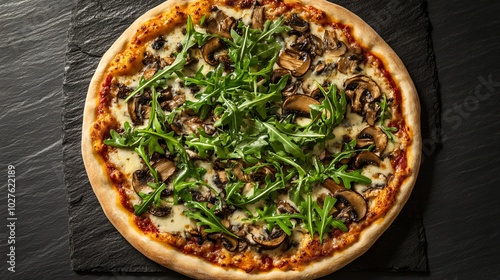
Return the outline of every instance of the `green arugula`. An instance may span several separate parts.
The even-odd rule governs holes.
[[[235,238],[239,239],[239,237],[230,231],[222,224],[220,219],[215,214],[215,209],[218,207],[213,206],[209,209],[206,202],[189,201],[185,205],[195,211],[187,210],[183,212],[186,216],[193,219],[198,220],[197,226],[205,226],[209,227],[203,231],[210,233],[214,233],[219,232],[224,233]]]
[[[393,143],[395,138],[394,132],[396,132],[399,130],[395,127],[390,127],[385,124],[386,120],[391,118],[390,106],[389,105],[387,101],[387,98],[385,94],[384,95],[383,93],[381,102],[377,103],[380,107],[381,110],[380,115],[380,127],[381,129]]]

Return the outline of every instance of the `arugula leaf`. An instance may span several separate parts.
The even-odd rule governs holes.
[[[347,165],[343,165],[338,169],[327,169],[327,173],[336,183],[340,183],[341,179],[344,185],[347,189],[351,189],[351,183],[354,182],[365,184],[369,184],[371,183],[371,179],[361,174],[362,169],[360,169],[350,172],[344,171],[346,170],[348,166]]]
[[[186,216],[193,219],[198,220],[197,226],[205,226],[209,227],[204,231],[208,233],[221,232],[233,237],[239,239],[239,237],[230,231],[223,225],[218,217],[214,213],[216,207],[214,206],[209,209],[206,202],[190,201],[186,203],[186,206],[196,211],[187,210],[183,212]]]
[[[269,135],[269,139],[275,151],[278,150],[283,150],[292,155],[300,159],[305,159],[305,155],[303,150],[297,145],[286,135],[278,130],[275,126],[268,122],[263,122],[256,119],[256,122],[267,129]]]
[[[393,133],[398,131],[399,130],[395,127],[387,127],[385,123],[386,119],[390,119],[392,115],[391,114],[389,105],[387,101],[387,98],[385,94],[384,95],[383,93],[381,102],[377,103],[380,107],[381,108],[380,117],[380,127],[381,129],[387,136],[392,142],[394,142],[395,136]]]
[[[142,193],[138,194],[140,195],[142,199],[142,203],[138,205],[134,205],[134,214],[138,216],[148,211],[150,207],[153,202],[156,206],[160,206],[161,200],[160,196],[162,191],[166,189],[166,185],[163,183],[159,184],[155,183],[148,183],[149,186],[153,188],[153,192],[147,194]]]
[[[292,234],[291,229],[295,227],[296,222],[292,222],[293,219],[302,219],[302,215],[298,214],[278,213],[277,210],[276,204],[269,204],[271,205],[266,205],[262,208],[256,208],[255,210],[257,214],[250,219],[253,221],[261,221],[267,223],[267,228],[270,232],[277,225],[284,232],[289,236]]]
[[[315,221],[315,225],[317,229],[319,235],[320,241],[321,244],[323,241],[324,234],[330,230],[330,227],[333,220],[333,216],[329,215],[331,210],[335,204],[337,199],[329,196],[325,196],[325,199],[323,203],[323,208],[320,208],[320,207],[316,201],[314,205],[313,206],[315,210],[318,215],[318,217]]]

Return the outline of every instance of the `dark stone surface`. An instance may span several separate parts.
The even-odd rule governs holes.
[[[497,206],[500,193],[500,152],[498,148],[500,125],[500,65],[500,2],[495,0],[469,1],[429,1],[428,8],[439,76],[442,107],[442,141],[438,144],[428,141],[423,155],[431,159],[423,164],[418,184],[420,191],[414,194],[420,199],[428,246],[429,273],[391,273],[375,271],[341,271],[335,274],[336,279],[499,279],[500,244],[498,225],[500,210]],[[24,0],[18,1],[0,1],[0,113],[0,168],[4,182],[0,186],[1,205],[0,210],[0,279],[167,279],[177,278],[153,273],[106,273],[80,274],[71,270],[68,237],[68,220],[66,194],[62,169],[61,114],[63,73],[65,69],[66,34],[71,16],[72,1]],[[16,214],[18,218],[16,230],[16,273],[7,272],[7,232],[6,223],[7,207],[6,172],[8,163],[16,166]],[[382,22],[387,9],[394,6],[395,0],[381,1],[383,11],[367,20]],[[346,1],[352,6],[360,4],[361,0]],[[97,55],[92,50],[83,48],[82,52]],[[92,75],[82,71],[83,78]]]
[[[83,104],[88,83],[101,56],[121,32],[136,18],[159,1],[145,1],[132,6],[116,1],[109,1],[105,3],[90,3],[86,1],[77,1],[71,24],[64,89],[64,107],[63,114],[64,138],[65,177],[69,200],[71,258],[73,270],[85,272],[162,272],[168,270],[148,260],[134,249],[120,236],[103,215],[96,199],[89,186],[84,169],[81,164],[80,147],[81,127]],[[373,26],[393,47],[411,70],[411,74],[419,91],[423,109],[424,131],[438,128],[437,93],[437,81],[429,34],[429,28],[427,16],[420,0],[404,2],[404,6],[379,5],[379,10],[372,10],[373,2],[368,1],[354,5],[347,0],[338,3],[351,9]],[[372,270],[389,271],[427,271],[426,245],[417,196],[413,196],[396,221],[369,252],[345,268],[346,271]],[[409,27],[405,29],[393,28],[398,24],[403,24]]]

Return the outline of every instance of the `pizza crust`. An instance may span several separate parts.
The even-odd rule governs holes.
[[[301,1],[306,5],[310,5],[332,16],[335,20],[351,27],[351,31],[357,41],[362,43],[364,48],[368,49],[382,59],[385,67],[392,75],[400,88],[403,96],[403,105],[402,112],[407,124],[411,129],[408,133],[412,139],[407,156],[410,169],[412,173],[405,179],[396,197],[395,203],[385,216],[374,222],[362,231],[358,241],[341,252],[336,252],[333,257],[328,257],[318,262],[310,263],[303,271],[282,271],[278,269],[260,273],[246,273],[239,269],[223,268],[208,262],[201,258],[185,254],[170,246],[150,239],[135,226],[134,215],[122,206],[118,194],[109,179],[104,162],[93,150],[90,134],[91,126],[96,117],[96,111],[100,86],[107,68],[117,53],[123,51],[128,42],[144,22],[157,16],[163,12],[172,8],[177,4],[183,4],[195,2],[191,0],[170,0],[152,9],[136,20],[115,42],[102,58],[90,84],[85,104],[82,133],[82,155],[91,185],[107,217],[124,238],[145,256],[162,265],[194,278],[207,279],[308,279],[321,277],[341,268],[359,256],[366,252],[394,220],[408,199],[410,195],[417,176],[420,163],[421,148],[420,129],[420,109],[418,97],[415,87],[403,63],[395,53],[377,33],[360,18],[344,8],[326,1],[310,0]]]

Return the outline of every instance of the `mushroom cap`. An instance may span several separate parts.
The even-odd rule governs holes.
[[[282,106],[282,110],[284,114],[298,114],[302,116],[309,117],[311,110],[310,105],[319,105],[320,103],[319,101],[310,96],[302,94],[295,94],[290,96],[283,102]]]
[[[223,46],[222,40],[218,38],[214,37],[209,40],[203,45],[202,50],[202,56],[205,61],[210,65],[214,66],[218,65],[219,61],[217,58],[216,60],[215,53],[224,47]]]
[[[343,202],[349,204],[352,208],[354,212],[355,216],[354,221],[359,221],[364,218],[367,212],[367,204],[363,197],[361,195],[356,192],[352,190],[346,190],[344,191],[338,192],[334,195]]]
[[[335,195],[337,192],[344,191],[347,189],[345,187],[341,185],[336,183],[333,179],[329,178],[323,182],[323,186],[329,190],[332,195]]]
[[[295,30],[301,32],[306,32],[309,28],[309,23],[298,16],[297,14],[293,14],[291,18],[290,17],[289,25]]]
[[[233,252],[237,250],[239,246],[239,240],[236,238],[223,233],[219,236],[221,236],[221,243],[228,251]]]
[[[285,69],[290,70],[292,76],[297,77],[303,76],[308,70],[311,64],[311,59],[309,54],[305,52],[299,52],[289,49],[285,49],[281,51],[277,62],[279,66]]]
[[[357,142],[356,146],[359,148],[364,148],[369,146],[375,143],[375,147],[374,151],[381,153],[386,149],[388,139],[386,134],[378,127],[368,126],[361,131],[356,137]]]
[[[362,151],[364,152],[359,153],[356,158],[354,164],[356,168],[361,168],[366,165],[371,164],[371,165],[380,166],[381,162],[381,160],[378,156],[371,152],[367,151]]]
[[[359,113],[363,110],[363,104],[373,102],[381,97],[381,91],[377,84],[370,78],[364,75],[358,75],[353,77],[352,77],[345,80],[344,85],[346,95],[351,99],[352,108],[354,112]]]
[[[159,176],[160,174],[161,181],[165,181],[176,172],[176,166],[174,162],[169,160],[165,158],[161,158],[152,165],[158,172]]]
[[[265,239],[261,237],[257,237],[254,235],[252,235],[253,241],[254,241],[261,247],[265,249],[274,249],[281,245],[284,241],[286,238],[286,234],[283,234],[285,233],[281,231],[281,233],[279,236],[269,239]]]

